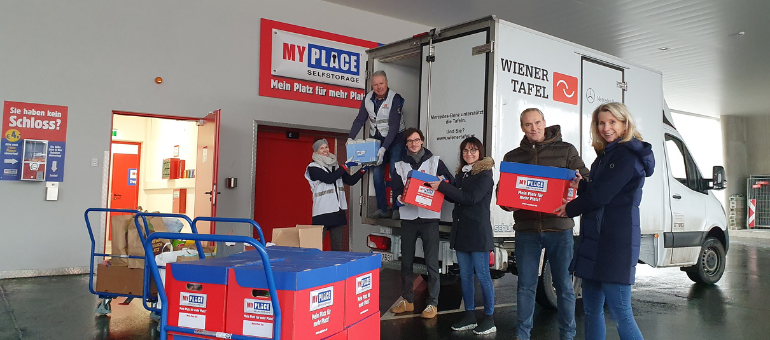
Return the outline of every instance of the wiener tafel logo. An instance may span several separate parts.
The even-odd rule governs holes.
[[[577,105],[578,101],[578,78],[556,72],[553,72],[553,99],[556,101],[563,102],[568,104]]]
[[[315,290],[310,292],[310,311],[314,311],[321,308],[328,307],[333,305],[333,286],[321,289]]]

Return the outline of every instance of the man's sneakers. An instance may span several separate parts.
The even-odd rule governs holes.
[[[414,304],[410,303],[403,299],[401,299],[401,301],[396,305],[392,307],[390,311],[395,314],[407,312],[410,312],[414,310]]]
[[[421,317],[427,319],[431,319],[436,317],[437,313],[437,311],[436,306],[430,305],[428,305],[421,314]]]
[[[478,335],[489,334],[496,332],[496,328],[494,322],[493,316],[491,315],[485,315],[485,317],[483,321],[475,328],[473,332]]]
[[[473,311],[465,311],[463,318],[458,322],[451,326],[451,330],[458,331],[467,330],[475,328],[477,325],[476,319]]]

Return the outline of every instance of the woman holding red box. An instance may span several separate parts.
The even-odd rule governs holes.
[[[596,108],[592,115],[591,129],[594,148],[597,154],[589,175],[590,181],[581,180],[579,173],[572,185],[578,189],[578,197],[555,210],[555,215],[571,217],[581,215],[580,238],[569,270],[582,279],[583,301],[585,316],[585,339],[606,339],[606,329],[604,311],[605,303],[616,324],[620,339],[644,339],[634,318],[631,306],[631,287],[635,280],[635,271],[640,251],[640,205],[645,178],[652,175],[655,164],[651,145],[643,141],[626,106],[621,103],[607,103]]]
[[[460,163],[455,180],[455,185],[445,182],[430,182],[431,187],[445,195],[445,199],[455,204],[453,212],[453,220],[450,245],[455,251],[458,260],[465,311],[463,318],[451,327],[455,331],[473,329],[475,334],[488,334],[496,331],[493,318],[494,308],[494,289],[489,269],[489,252],[494,249],[492,228],[490,214],[490,205],[494,184],[492,171],[495,161],[490,157],[485,157],[485,150],[481,141],[475,137],[468,137],[460,145]],[[485,317],[481,323],[477,325],[475,314],[474,270],[483,292]]]

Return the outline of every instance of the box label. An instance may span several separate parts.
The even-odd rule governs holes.
[[[180,311],[179,316],[179,321],[178,323],[180,327],[185,327],[199,329],[205,329],[205,322],[206,316],[202,315],[186,313],[181,313]]]
[[[316,290],[310,292],[310,311],[314,311],[323,308],[328,307],[333,305],[333,285],[322,289]]]
[[[356,278],[356,295],[362,294],[364,292],[368,291],[372,289],[372,275],[373,274],[369,273],[368,274],[360,276]]]
[[[264,338],[273,338],[273,323],[268,323],[260,322],[256,321],[244,320],[243,323],[243,335],[263,337]]]
[[[270,301],[251,299],[244,299],[244,313],[252,314],[267,315],[273,316],[272,302]]]
[[[517,177],[516,188],[519,189],[542,192],[546,192],[547,190],[548,181],[543,179],[532,178],[520,176]]]
[[[194,293],[180,292],[180,306],[186,306],[202,308],[206,308],[206,294],[198,294]]]
[[[433,199],[431,198],[419,195],[418,194],[415,198],[415,201],[416,203],[424,205],[429,206],[432,204]]]

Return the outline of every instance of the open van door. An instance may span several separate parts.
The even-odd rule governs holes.
[[[196,217],[204,216],[207,217],[212,217],[216,216],[218,196],[219,192],[218,179],[219,142],[221,110],[215,110],[199,121],[198,126],[197,157],[195,172],[195,213]],[[215,234],[215,225],[208,222],[201,222],[197,227],[199,232],[204,234],[208,233]]]

